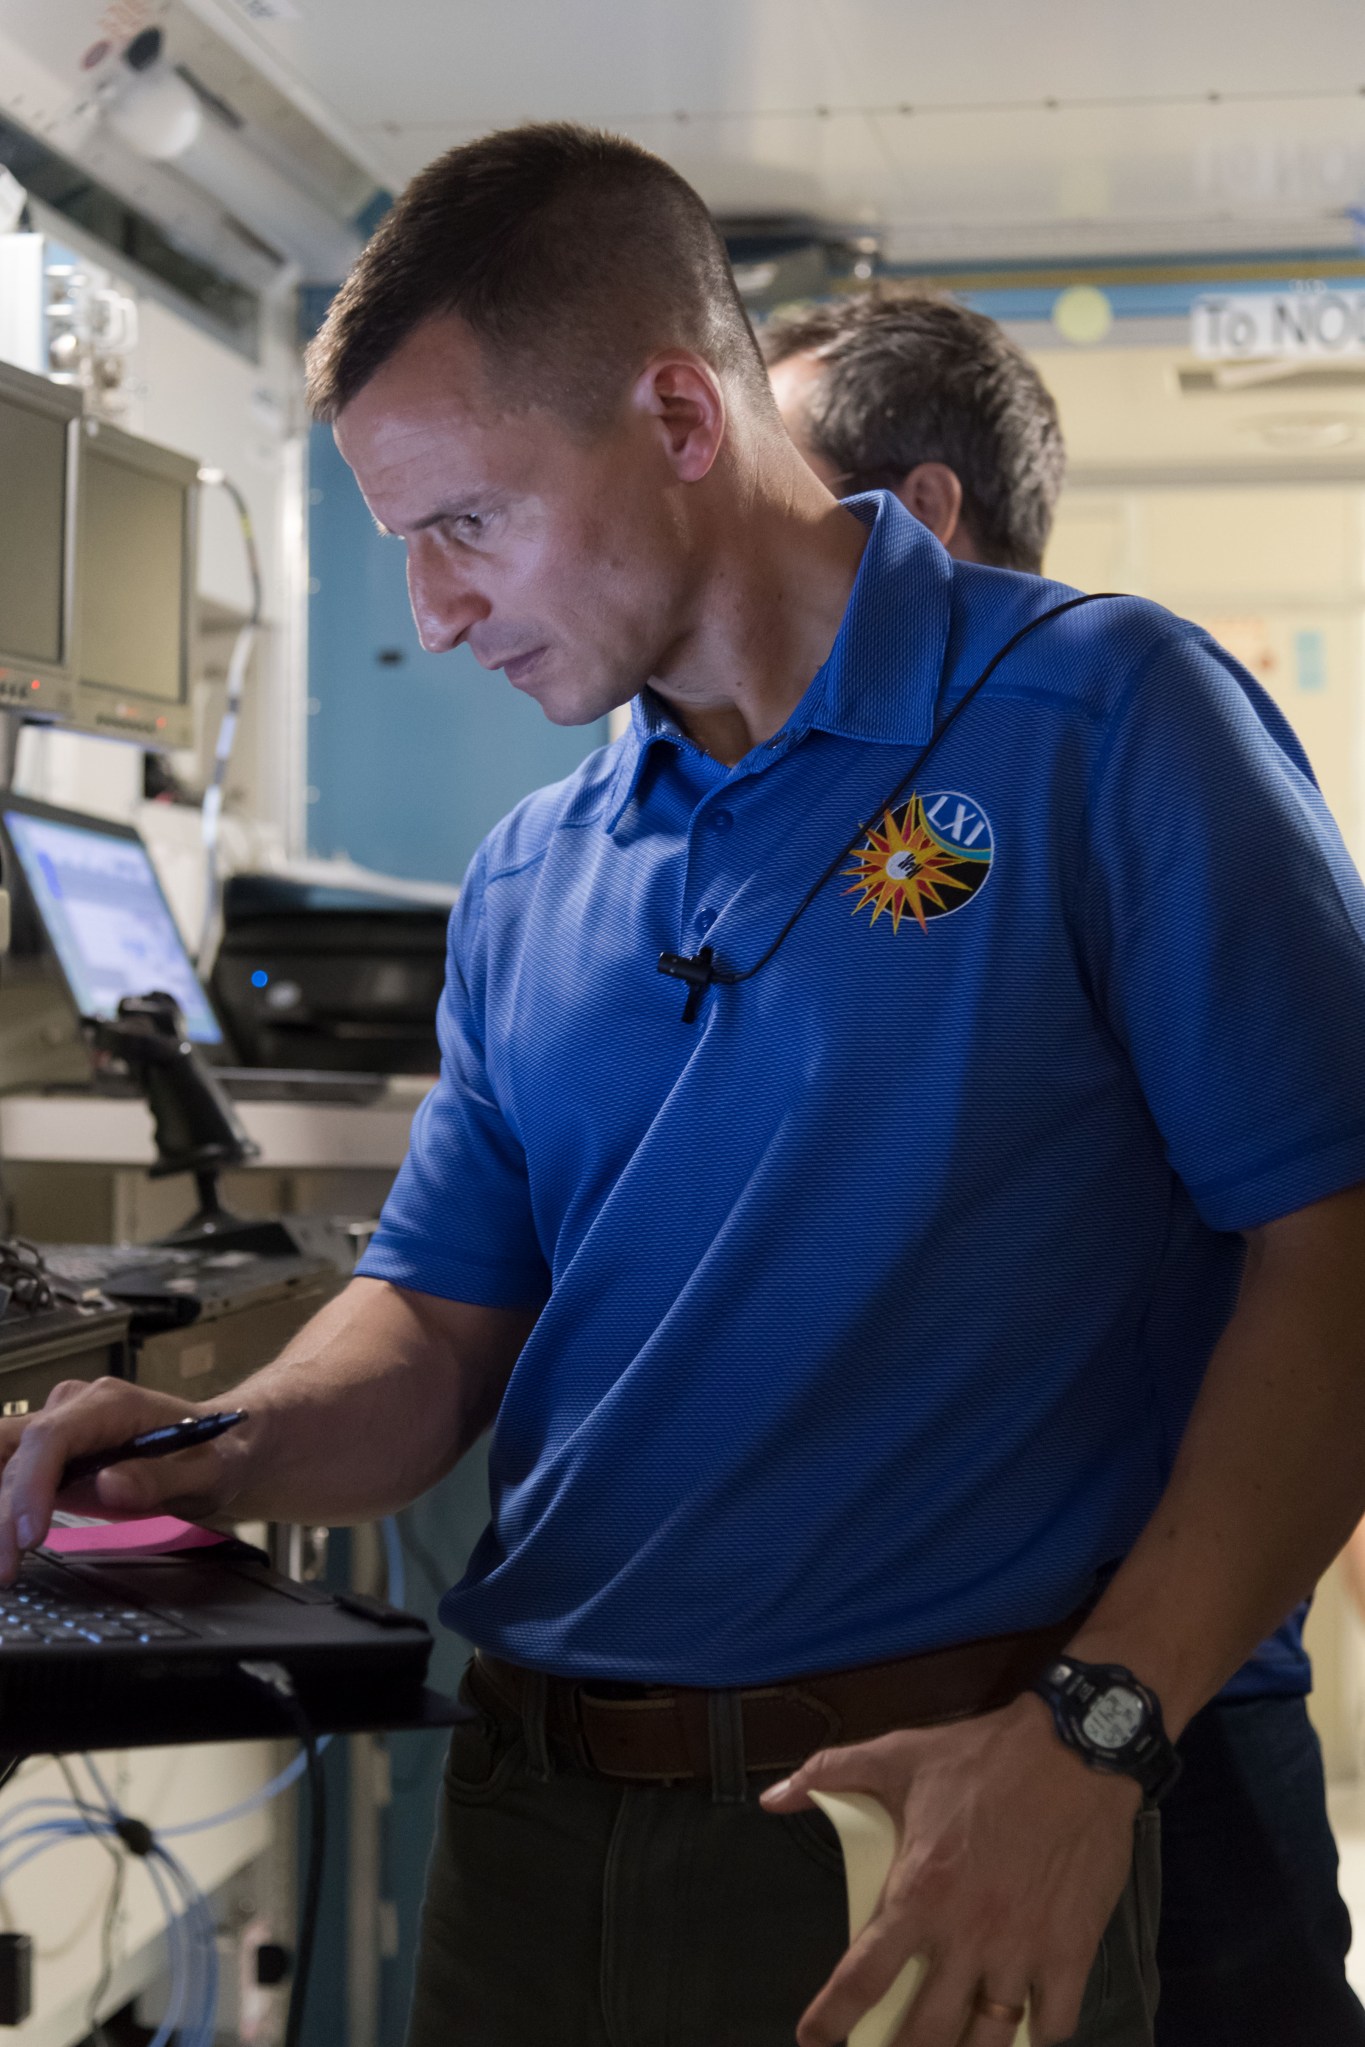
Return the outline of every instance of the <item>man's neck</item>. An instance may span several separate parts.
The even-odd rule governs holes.
[[[724,763],[734,764],[781,729],[831,651],[847,606],[868,534],[867,527],[834,501],[792,448],[765,448],[750,489],[726,491],[707,538],[706,565],[692,610],[693,626],[677,642],[650,686],[698,747]]]

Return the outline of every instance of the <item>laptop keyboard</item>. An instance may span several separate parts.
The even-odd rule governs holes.
[[[65,1246],[44,1248],[44,1258],[49,1274],[65,1282],[98,1286],[104,1281],[141,1268],[193,1267],[196,1255],[192,1251],[143,1244],[123,1246]]]
[[[109,1643],[158,1643],[187,1637],[190,1631],[160,1614],[141,1608],[99,1602],[98,1597],[82,1585],[43,1570],[41,1564],[25,1564],[12,1588],[0,1589],[0,1649],[33,1645],[98,1646]]]

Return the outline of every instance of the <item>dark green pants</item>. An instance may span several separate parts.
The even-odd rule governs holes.
[[[770,1817],[757,1804],[758,1779],[744,1803],[719,1803],[697,1786],[625,1787],[589,1775],[532,1737],[533,1757],[519,1723],[484,1712],[453,1733],[428,1881],[408,2047],[792,2047],[797,2020],[847,1945],[847,1901],[838,1839],[822,1814]],[[1159,1835],[1154,1813],[1141,1818],[1134,1871],[1092,1973],[1075,2047],[1151,2047],[1155,1988],[1153,1953],[1159,1906]]]

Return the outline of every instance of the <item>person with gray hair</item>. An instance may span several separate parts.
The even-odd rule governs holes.
[[[994,321],[951,300],[922,293],[877,291],[793,311],[768,321],[760,337],[778,402],[792,437],[820,479],[839,496],[890,488],[957,558],[1039,574],[1065,470],[1065,450],[1056,405],[1030,360]]]
[[[1239,2047],[1282,2047],[1298,2039],[1340,2047],[1365,2041],[1365,2015],[1346,1979],[1351,1920],[1339,1893],[1320,1749],[1305,1706],[1312,1673],[1301,1636],[1306,1607],[1300,1607],[1189,1725],[1178,1744],[1183,1773],[1162,1804],[1163,1909],[1156,1951],[1162,1991],[1155,2024],[1156,2047],[1205,2047],[1234,2039]],[[812,469],[837,496],[890,488],[956,559],[1040,574],[1064,474],[1065,450],[1056,404],[1032,362],[993,320],[948,298],[884,289],[799,309],[769,321],[760,338],[784,424]]]

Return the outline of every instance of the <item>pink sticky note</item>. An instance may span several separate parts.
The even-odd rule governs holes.
[[[93,1525],[51,1528],[42,1548],[59,1555],[119,1554],[126,1555],[157,1555],[218,1545],[229,1539],[221,1533],[168,1515]]]

